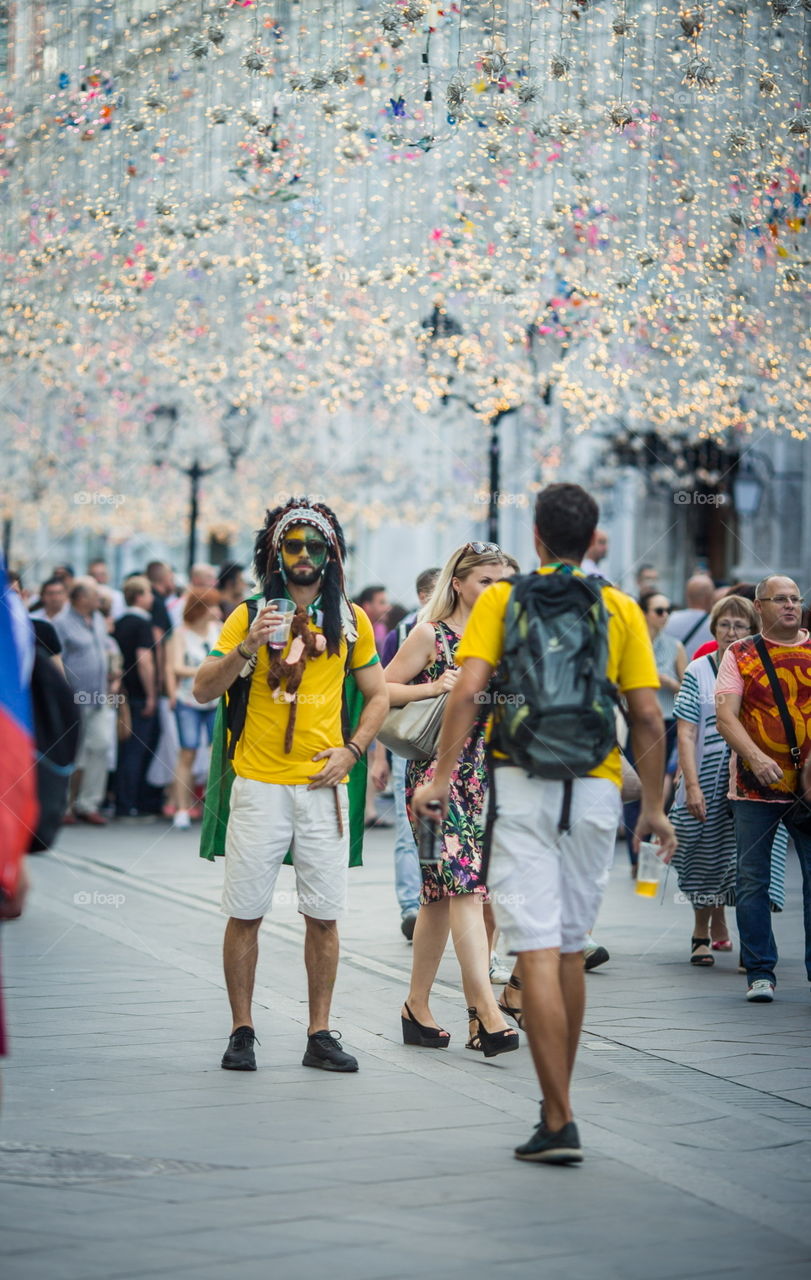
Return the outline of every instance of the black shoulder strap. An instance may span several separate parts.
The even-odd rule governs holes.
[[[227,755],[229,760],[233,760],[237,743],[244,729],[251,684],[254,669],[253,665],[248,675],[238,675],[226,692],[225,714],[228,733],[228,744]],[[256,598],[249,598],[245,602],[249,630],[257,613],[259,602]]]
[[[797,742],[795,727],[787,706],[786,700],[766,644],[762,635],[758,634],[754,639],[754,643],[769,681],[776,706],[781,718],[795,769],[799,772],[802,766],[801,755]]]
[[[709,615],[705,612],[694,624],[692,628],[688,632],[682,639],[682,644],[686,647],[689,642],[705,622]]]

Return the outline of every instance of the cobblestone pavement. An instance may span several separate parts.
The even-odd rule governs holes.
[[[688,966],[690,914],[670,882],[659,902],[634,896],[621,843],[597,934],[612,961],[588,976],[588,1008],[574,1099],[586,1156],[581,1168],[551,1169],[514,1162],[511,1149],[535,1127],[538,1096],[527,1049],[489,1063],[465,1050],[464,1004],[451,951],[444,961],[433,1009],[454,1037],[447,1053],[427,1053],[400,1043],[399,1010],[409,969],[409,948],[398,931],[389,830],[370,834],[365,869],[354,871],[332,1022],[362,1064],[357,1076],[329,1075],[301,1067],[307,1021],[300,923],[292,896],[292,873],[284,868],[274,912],[263,927],[256,1002],[258,1072],[224,1073],[218,1063],[230,1028],[220,962],[223,921],[217,905],[222,869],[197,859],[196,833],[175,833],[161,824],[64,831],[54,852],[31,860],[34,884],[26,916],[2,931],[13,1056],[6,1062],[0,1157],[0,1215],[4,1280],[257,1279],[392,1280],[416,1276],[562,1280],[697,1280],[701,1277],[806,1280],[811,1262],[811,999],[803,965],[799,874],[794,860],[789,871],[789,908],[775,923],[782,957],[775,1004],[747,1006],[734,954],[720,955],[711,971]]]

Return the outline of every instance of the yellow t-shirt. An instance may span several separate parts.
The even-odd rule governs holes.
[[[659,688],[659,680],[651,642],[642,611],[636,602],[617,588],[606,586],[601,590],[608,615],[608,655],[607,677],[616,684],[622,693],[639,688]],[[480,658],[495,668],[501,660],[504,640],[504,622],[511,585],[508,580],[489,586],[477,600],[469,618],[456,654],[456,665],[462,665],[467,658]],[[605,759],[589,776],[609,779],[621,787],[621,769],[619,748],[614,748]],[[550,565],[536,571],[546,573],[555,571]]]
[[[291,751],[286,755],[283,748],[291,705],[274,696],[267,682],[269,662],[267,646],[260,648],[250,690],[245,723],[232,763],[237,776],[265,782],[286,785],[305,785],[323,766],[323,762],[313,762],[312,757],[324,750],[343,745],[341,717],[342,695],[347,648],[346,640],[342,638],[340,652],[332,657],[324,653],[308,658],[297,696],[296,719]],[[350,670],[358,670],[378,662],[372,626],[365,611],[355,608],[357,635]],[[240,605],[226,618],[213,655],[227,654],[244,640],[248,632],[247,606]],[[311,622],[311,629],[318,634],[323,630]]]

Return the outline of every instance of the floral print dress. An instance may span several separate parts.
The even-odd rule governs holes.
[[[423,882],[421,900],[423,904],[469,893],[486,894],[486,888],[479,880],[483,848],[486,784],[485,723],[477,721],[465,745],[450,781],[448,814],[441,827],[441,846],[437,866],[421,866]],[[453,656],[461,638],[445,624],[433,623],[435,635],[435,652],[433,660],[411,683],[416,685],[438,680],[448,668],[442,637],[443,633]],[[418,839],[417,826],[411,810],[411,801],[416,788],[433,779],[436,767],[436,757],[430,761],[409,760],[406,769],[406,801],[412,829]]]

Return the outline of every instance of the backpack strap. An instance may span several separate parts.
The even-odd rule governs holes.
[[[237,744],[244,729],[251,684],[258,656],[254,654],[246,663],[242,670],[226,692],[225,717],[227,728],[228,749],[227,756],[229,760],[233,760]],[[248,631],[256,617],[259,601],[255,596],[246,600]]]
[[[571,829],[571,811],[573,788],[573,780],[570,778],[564,780],[563,785],[563,795],[560,815],[558,825],[558,831],[562,834],[567,834]]]

